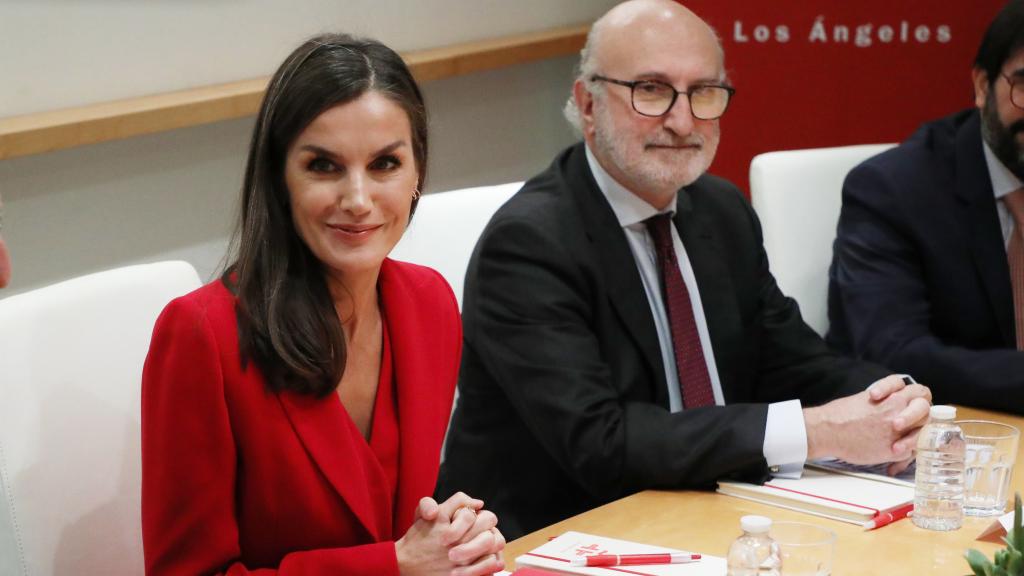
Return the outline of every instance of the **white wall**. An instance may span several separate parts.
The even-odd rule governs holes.
[[[376,0],[170,0],[135,2],[120,0],[6,0],[0,4],[0,117],[271,74],[286,54],[308,36],[323,30],[349,31],[377,38],[402,51],[591,21],[614,4],[615,0]],[[244,119],[0,162],[0,191],[5,203],[4,233],[14,260],[13,283],[4,296],[89,272],[126,264],[175,257],[190,261],[208,279],[221,262],[232,225],[252,119]],[[569,57],[428,83],[423,86],[431,116],[431,156],[428,191],[524,179],[544,168],[557,151],[575,139],[559,113],[569,89],[574,58]]]

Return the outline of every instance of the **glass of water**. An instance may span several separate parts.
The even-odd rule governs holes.
[[[964,514],[971,516],[997,516],[1004,513],[1009,494],[1014,465],[1018,450],[1019,430],[1012,426],[991,421],[977,420],[957,421],[963,432],[966,443],[964,486]]]
[[[832,569],[836,534],[831,530],[814,524],[799,522],[774,522],[769,533],[779,546],[782,576],[830,576]]]

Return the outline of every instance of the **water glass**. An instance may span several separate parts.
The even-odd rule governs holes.
[[[770,535],[778,544],[780,552],[782,576],[831,576],[836,535],[832,530],[813,524],[800,522],[774,522],[771,528]]]
[[[1012,475],[1018,448],[1020,431],[1012,426],[996,422],[980,420],[964,420],[956,422],[963,430],[966,446],[964,484],[964,514],[971,516],[998,516],[1004,513],[1009,494]]]

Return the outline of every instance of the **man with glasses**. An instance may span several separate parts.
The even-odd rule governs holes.
[[[929,406],[927,388],[907,384],[878,367],[838,359],[801,319],[795,304],[780,293],[767,267],[756,217],[739,189],[706,173],[719,142],[719,122],[734,92],[724,73],[722,48],[710,27],[682,5],[668,0],[634,0],[618,5],[594,24],[584,49],[568,112],[580,128],[585,141],[569,148],[498,211],[481,236],[467,273],[463,310],[464,346],[457,402],[437,494],[463,489],[480,495],[502,520],[502,531],[512,538],[633,492],[648,488],[712,488],[719,478],[765,479],[771,471],[799,474],[806,458],[834,455],[859,463],[898,462],[893,469],[904,466]]]
[[[913,374],[930,385],[937,401],[1024,413],[1024,183],[1024,0],[1008,2],[990,25],[979,47],[972,72],[976,107],[926,124],[903,144],[861,164],[847,175],[830,279],[830,342],[843,351]]]

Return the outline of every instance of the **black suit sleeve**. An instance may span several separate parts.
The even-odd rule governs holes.
[[[881,366],[840,356],[828,348],[823,339],[804,322],[796,301],[782,293],[770,271],[767,255],[764,249],[760,223],[749,204],[742,200],[747,209],[755,240],[746,250],[757,255],[758,315],[761,321],[753,328],[759,332],[757,382],[755,395],[759,400],[771,402],[793,399],[800,399],[804,407],[822,404],[834,399],[860,392],[873,382],[891,373]]]
[[[610,499],[640,489],[656,487],[709,487],[719,478],[736,476],[757,481],[767,473],[762,451],[767,406],[762,404],[737,404],[724,407],[705,407],[674,414],[635,389],[650,389],[651,383],[623,382],[620,374],[613,374],[605,356],[619,351],[603,349],[597,325],[611,320],[595,317],[595,310],[607,308],[597,275],[601,273],[591,254],[578,254],[558,240],[556,232],[521,216],[494,221],[477,246],[475,285],[466,287],[477,299],[466,323],[467,345],[482,361],[532,435],[571,479],[597,498]]]
[[[905,214],[896,201],[898,185],[878,169],[870,165],[863,165],[850,173],[844,184],[842,208],[831,276],[833,287],[830,305],[835,315],[838,310],[853,352],[914,376],[932,389],[936,401],[963,404],[992,409],[1024,412],[1024,353],[1009,349],[974,350],[945,343],[931,331],[932,306],[923,256],[917,244],[906,232],[913,214]],[[944,234],[942,229],[930,229],[927,234]],[[973,274],[975,270],[962,270],[962,274]]]

